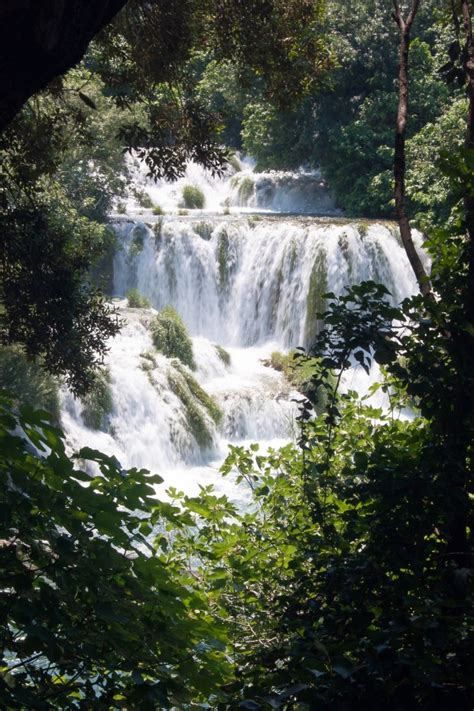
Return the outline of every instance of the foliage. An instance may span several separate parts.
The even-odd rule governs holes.
[[[127,299],[128,304],[127,304],[129,308],[150,308],[151,304],[149,299],[141,294],[136,288],[128,289],[125,295]]]
[[[137,202],[139,206],[145,209],[153,209],[153,202],[148,192],[141,188],[137,187],[133,187],[131,191],[132,196],[134,197]]]
[[[27,404],[36,409],[48,411],[55,422],[59,421],[59,390],[57,381],[42,368],[39,362],[28,360],[18,346],[2,346],[0,350],[0,388],[14,394],[14,405],[19,407]]]
[[[106,339],[118,331],[118,322],[112,309],[105,304],[97,288],[92,285],[91,268],[113,250],[113,235],[100,221],[110,207],[116,184],[112,178],[114,160],[113,151],[107,152],[109,163],[94,169],[95,160],[99,161],[106,146],[90,151],[89,142],[96,129],[86,130],[84,110],[78,108],[74,99],[56,101],[46,95],[27,108],[0,138],[0,211],[2,264],[0,276],[1,338],[3,343],[20,343],[28,357],[41,357],[45,366],[51,373],[64,376],[76,393],[84,392],[90,384],[94,367],[101,362],[107,349]],[[78,134],[77,141],[71,145],[71,132]],[[88,173],[80,172],[87,162]],[[70,81],[73,85],[78,77],[72,76]]]
[[[315,152],[316,132],[312,107],[314,103],[313,99],[309,98],[291,110],[282,111],[261,100],[248,103],[243,111],[242,120],[242,142],[244,150],[257,160],[256,170],[281,169],[294,169],[307,164]]]
[[[110,385],[110,374],[107,369],[103,368],[94,372],[94,378],[91,386],[88,392],[82,399],[82,419],[87,427],[94,430],[107,430],[107,419],[113,409],[113,402],[112,393]]]
[[[417,295],[398,308],[391,306],[385,288],[369,282],[352,288],[338,300],[330,293],[325,330],[320,334],[312,374],[314,398],[302,407],[300,443],[261,455],[257,447],[233,447],[223,469],[224,475],[234,473],[240,486],[247,484],[251,499],[246,511],[238,512],[209,488],[193,499],[171,492],[195,520],[193,528],[180,531],[174,542],[175,552],[184,562],[191,555],[200,584],[226,621],[236,666],[234,681],[223,687],[219,708],[297,709],[378,709],[381,697],[388,708],[471,708],[474,696],[471,674],[473,639],[472,535],[468,523],[473,512],[470,496],[473,409],[465,410],[465,422],[443,411],[464,393],[464,405],[472,402],[472,351],[463,367],[458,350],[450,346],[447,319],[455,330],[458,313],[452,302],[437,303]],[[338,390],[342,374],[355,360],[368,370],[372,357],[387,367],[389,376],[381,386],[392,402],[386,413],[352,391],[342,394]],[[413,420],[393,416],[407,403],[406,394],[417,397],[423,416]],[[321,415],[314,417],[321,390],[326,393],[326,406]],[[414,318],[424,308],[432,318]],[[459,523],[469,538],[459,535]]]
[[[236,79],[244,86],[256,82],[267,99],[279,104],[289,104],[309,91],[327,71],[330,60],[321,26],[324,3],[274,0],[246,3],[224,2],[200,3],[157,2],[152,4],[131,0],[123,13],[94,46],[87,60],[87,66],[97,72],[119,107],[139,107],[120,130],[121,140],[145,160],[150,175],[175,179],[183,175],[188,161],[193,160],[214,172],[222,172],[229,154],[222,146],[222,133],[232,141],[236,132],[233,108],[242,105],[246,92],[231,86],[227,92],[218,86],[220,78]]]
[[[327,404],[327,399],[324,390],[314,391],[313,376],[319,369],[320,364],[318,359],[306,354],[303,350],[293,350],[286,354],[276,351],[272,353],[268,362],[269,366],[282,373],[288,381],[292,385],[307,398],[314,399],[317,404],[318,412],[323,411]]]
[[[194,360],[192,341],[182,320],[174,308],[170,306],[167,306],[160,311],[150,324],[152,338],[155,348],[170,358],[177,358],[184,364],[193,370],[196,368]]]
[[[123,471],[116,460],[90,449],[82,449],[78,456],[93,473],[80,470],[66,454],[62,433],[50,424],[43,413],[25,409],[17,416],[3,400],[0,411],[1,469],[3,478],[0,552],[2,651],[0,682],[0,704],[6,708],[185,708],[189,700],[200,701],[226,677],[227,664],[222,651],[223,626],[212,618],[206,599],[190,583],[193,577],[175,560],[168,560],[166,539],[161,532],[155,549],[148,540],[152,531],[183,526],[188,520],[176,507],[156,500],[156,488],[162,479],[139,470]]]
[[[203,209],[205,202],[205,197],[203,193],[199,187],[191,185],[185,185],[182,189],[182,195],[183,199],[182,206],[187,209]]]

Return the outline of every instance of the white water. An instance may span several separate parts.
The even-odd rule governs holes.
[[[167,484],[193,494],[201,484],[214,483],[218,489],[239,498],[231,481],[223,480],[217,472],[230,443],[259,442],[263,449],[283,443],[295,435],[296,395],[280,374],[261,363],[274,351],[310,345],[319,327],[315,311],[325,306],[321,296],[326,292],[342,293],[345,286],[369,279],[385,283],[396,303],[415,290],[415,281],[393,226],[352,224],[306,217],[213,215],[165,216],[154,223],[149,210],[150,227],[130,220],[119,221],[116,226],[121,246],[114,263],[114,281],[119,310],[127,322],[120,335],[111,342],[108,361],[114,408],[102,432],[86,429],[81,416],[82,405],[68,393],[64,393],[63,424],[73,448],[88,445],[117,456],[124,467],[143,467],[162,474]],[[184,383],[181,370],[154,349],[148,325],[156,311],[170,303],[180,314],[193,337],[197,382],[216,400],[224,415],[218,426],[203,406],[196,405],[210,435],[205,445],[199,445],[190,425],[189,413],[172,382]],[[232,192],[231,179],[217,181],[194,174],[202,189],[215,196]],[[133,286],[152,301],[152,309],[127,309],[124,295]],[[171,200],[177,185],[147,186],[147,191],[162,205]],[[356,370],[349,377],[346,385],[366,388],[377,374],[365,378]],[[215,344],[226,347],[232,361],[227,367],[219,356]],[[290,178],[284,177],[288,188],[282,195],[291,195]]]
[[[130,186],[130,196],[126,205],[128,215],[138,216],[149,213],[149,209],[141,207],[142,198],[136,193],[143,195],[168,214],[176,214],[183,210],[183,188],[190,185],[199,188],[204,197],[204,206],[200,213],[205,214],[259,212],[275,212],[337,216],[341,214],[318,171],[270,171],[256,174],[251,160],[234,157],[234,167],[229,165],[223,176],[213,176],[194,163],[189,163],[184,176],[173,183],[161,180],[154,183],[149,180],[144,165],[136,160],[130,158],[128,163]]]

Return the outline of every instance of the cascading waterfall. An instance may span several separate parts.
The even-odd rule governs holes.
[[[302,218],[298,219],[266,218],[253,219],[222,219],[203,221],[172,219],[157,222],[154,229],[141,224],[125,224],[118,227],[122,249],[117,256],[115,274],[116,295],[123,296],[128,288],[137,287],[158,310],[171,303],[180,314],[193,335],[202,335],[223,345],[249,346],[275,340],[281,349],[310,345],[316,327],[315,312],[323,308],[323,294],[329,291],[340,294],[347,285],[370,279],[384,283],[397,303],[415,287],[407,259],[393,228],[381,225],[333,224]]]
[[[191,492],[200,484],[212,482],[222,489],[231,486],[220,479],[217,471],[230,443],[260,442],[262,448],[283,443],[295,435],[296,394],[281,374],[263,364],[272,351],[310,345],[320,327],[316,314],[325,308],[324,293],[342,293],[345,286],[369,279],[385,283],[396,303],[415,290],[415,281],[394,226],[302,217],[266,215],[210,215],[194,212],[191,216],[168,215],[157,218],[149,210],[142,220],[118,218],[115,225],[119,244],[114,265],[115,302],[125,323],[122,333],[111,342],[108,362],[113,408],[100,432],[85,427],[81,404],[65,391],[63,398],[63,424],[73,447],[88,445],[117,456],[125,467],[145,467],[164,475],[166,483]],[[180,315],[193,338],[195,372],[155,351],[149,325],[157,311],[171,304]],[[124,297],[129,288],[136,288],[153,304],[151,309],[128,309]],[[222,412],[219,420],[200,394],[202,388]],[[227,192],[235,190],[236,182],[227,178]],[[225,347],[231,362],[226,362],[220,347]]]

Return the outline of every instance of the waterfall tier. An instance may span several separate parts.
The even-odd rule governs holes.
[[[176,308],[193,335],[201,335],[225,345],[246,347],[275,341],[282,350],[298,346],[309,347],[319,327],[317,315],[325,306],[323,295],[329,291],[340,294],[345,286],[369,279],[385,284],[396,303],[416,288],[409,264],[394,227],[379,225],[336,224],[307,218],[285,218],[261,217],[247,219],[188,219],[162,218],[151,227],[128,222],[117,225],[121,246],[115,264],[115,287],[117,296],[124,296],[127,289],[135,287],[159,310],[170,303]]]
[[[168,214],[177,213],[186,208],[182,190],[187,186],[192,186],[200,191],[203,201],[201,211],[206,213],[239,212],[269,212],[337,216],[341,213],[323,178],[317,171],[302,171],[297,172],[279,171],[255,172],[249,160],[240,161],[236,158],[233,167],[229,166],[222,176],[213,176],[195,164],[189,164],[183,177],[172,183],[162,180],[154,183],[148,179],[145,166],[141,162],[131,160],[129,167],[130,177],[132,184],[127,210],[128,214],[152,214],[152,205],[158,207]]]

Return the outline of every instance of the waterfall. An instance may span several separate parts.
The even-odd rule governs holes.
[[[241,183],[252,174],[250,167],[221,179],[204,177],[192,167],[183,181],[193,178],[214,203],[225,196],[232,202],[246,202],[246,208],[226,214],[209,214],[199,209],[185,215],[173,213],[157,217],[149,207],[141,210],[144,214],[115,218],[118,247],[114,264],[115,304],[125,324],[120,334],[111,341],[107,364],[113,405],[100,431],[86,427],[82,404],[67,391],[63,392],[62,419],[71,447],[91,446],[116,456],[125,467],[145,467],[163,475],[167,484],[192,493],[208,482],[238,498],[230,482],[223,481],[217,472],[230,443],[241,444],[257,441],[263,449],[282,444],[294,436],[298,396],[282,375],[265,364],[272,351],[286,351],[297,346],[309,347],[321,326],[317,313],[325,309],[324,293],[342,294],[345,286],[369,279],[386,284],[395,304],[416,290],[416,284],[395,227],[390,224],[359,223],[333,218],[247,213],[247,208],[256,197],[258,182],[268,183],[268,175],[254,176],[244,192]],[[150,327],[157,312],[167,305],[175,307],[193,340],[195,371],[155,350]],[[307,185],[320,179],[315,173],[310,180],[295,174],[293,184],[287,174],[273,174],[272,204],[303,195],[307,205],[311,191]],[[180,186],[144,184],[152,198],[173,204]],[[127,308],[126,291],[134,287],[150,300],[151,308]],[[320,191],[312,194],[320,206]]]
[[[180,314],[193,335],[201,335],[225,345],[245,347],[275,341],[281,349],[310,345],[317,328],[316,311],[324,309],[323,294],[330,291],[340,295],[345,286],[369,279],[385,283],[396,304],[415,288],[410,266],[393,227],[378,225],[336,224],[305,218],[286,219],[267,217],[240,219],[197,220],[168,218],[155,223],[155,228],[127,223],[117,227],[122,247],[117,257],[115,268],[116,295],[124,296],[127,289],[135,286],[158,310],[171,303]],[[137,250],[137,234],[141,242]]]
[[[183,188],[190,185],[199,189],[203,196],[204,202],[202,213],[207,213],[256,211],[334,216],[342,215],[336,203],[320,173],[314,170],[293,172],[272,170],[256,173],[250,160],[235,158],[222,176],[214,176],[197,165],[192,163],[188,165],[184,176],[171,184],[163,179],[154,183],[149,180],[143,163],[130,158],[128,169],[132,187],[127,205],[127,214],[134,215],[140,214],[151,203],[167,213],[178,213],[183,210]]]

